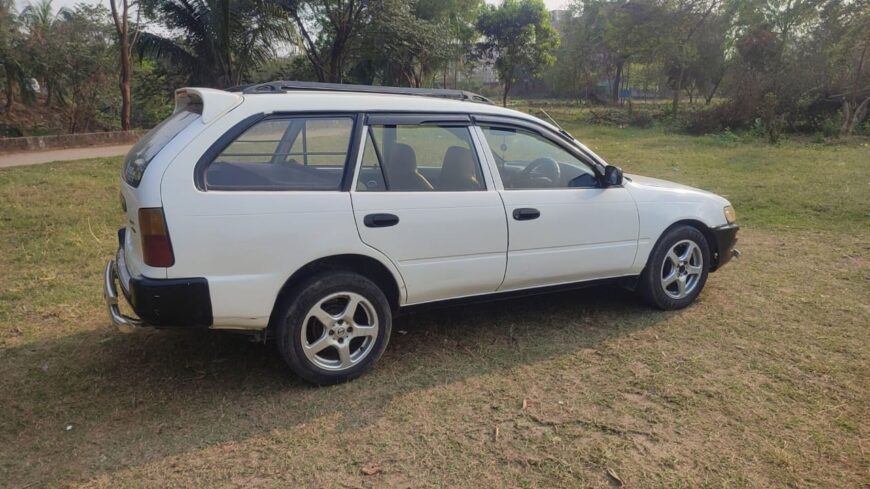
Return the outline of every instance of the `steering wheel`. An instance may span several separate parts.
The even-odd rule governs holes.
[[[542,188],[552,187],[558,184],[561,180],[561,172],[560,165],[553,158],[547,157],[542,157],[533,161],[524,169],[518,174],[518,180],[524,183],[523,187],[534,188]]]

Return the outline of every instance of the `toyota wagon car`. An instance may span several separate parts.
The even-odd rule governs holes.
[[[104,271],[104,292],[112,322],[119,327],[206,328],[247,332],[274,339],[286,363],[305,380],[319,385],[348,381],[369,369],[383,353],[390,337],[393,315],[414,306],[454,300],[489,299],[613,281],[636,291],[646,302],[660,309],[685,308],[701,293],[709,274],[737,255],[735,213],[726,198],[668,181],[623,174],[558,127],[527,114],[491,105],[484,97],[460,91],[273,82],[226,91],[197,88],[178,89],[174,114],[137,142],[124,161],[120,181],[120,199],[127,223],[118,232],[119,249]],[[125,314],[118,303],[121,293],[133,310]]]

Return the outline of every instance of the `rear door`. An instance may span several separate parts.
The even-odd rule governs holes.
[[[492,177],[481,163],[466,116],[369,115],[364,131],[363,150],[351,196],[357,227],[363,241],[388,256],[398,268],[406,285],[408,304],[494,292],[503,280],[506,266],[507,228],[502,200],[494,187]]]

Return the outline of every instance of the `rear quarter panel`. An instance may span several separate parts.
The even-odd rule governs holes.
[[[389,260],[362,243],[356,228],[349,192],[331,191],[203,191],[196,188],[194,178],[195,166],[200,157],[222,134],[253,113],[240,110],[243,106],[217,121],[182,150],[162,176],[162,201],[175,255],[175,265],[167,270],[168,278],[205,277],[209,283],[215,328],[259,329],[266,326],[281,287],[296,270],[318,258],[347,253],[371,256],[389,268],[403,290],[400,276]]]

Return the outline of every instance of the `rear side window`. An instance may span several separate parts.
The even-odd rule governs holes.
[[[188,104],[184,109],[175,113],[150,131],[135,144],[126,157],[123,166],[123,175],[126,183],[137,188],[148,165],[155,156],[174,138],[185,128],[201,116],[202,104]]]
[[[405,192],[428,191],[477,191],[485,189],[478,160],[468,127],[464,126],[412,125],[371,125],[369,129],[356,191],[394,191]]]
[[[207,167],[205,175],[206,188],[210,190],[336,190],[340,188],[353,132],[354,119],[349,117],[299,117],[295,118],[267,119],[259,122],[247,130],[227,146]]]

